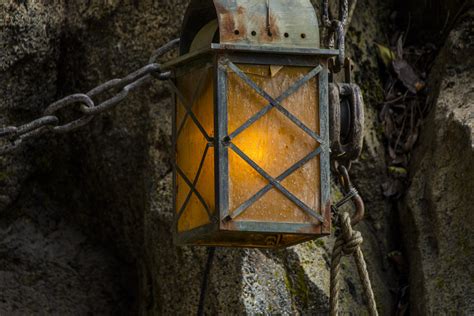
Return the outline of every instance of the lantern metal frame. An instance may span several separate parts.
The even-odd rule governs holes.
[[[207,142],[194,179],[189,179],[175,162],[173,165],[173,187],[176,188],[176,176],[181,176],[190,189],[189,193],[180,211],[175,214],[174,241],[179,245],[194,243],[206,235],[218,232],[241,231],[265,234],[285,234],[300,235],[301,239],[295,240],[294,244],[313,239],[330,233],[330,168],[328,92],[328,59],[338,54],[338,50],[313,48],[289,48],[252,45],[234,45],[213,43],[210,48],[186,54],[163,66],[163,70],[171,70],[173,75],[169,82],[175,98],[179,98],[186,109],[185,117],[189,117],[196,125]],[[233,138],[243,131],[273,108],[281,112],[308,135],[319,143],[318,147],[278,176],[274,178],[268,174],[232,142]],[[209,136],[192,111],[193,100],[186,100],[173,81],[178,77],[187,73],[192,69],[213,68],[214,78],[214,137]],[[302,210],[320,221],[319,225],[312,223],[286,223],[239,221],[234,219],[272,188],[277,189]],[[227,78],[229,70],[236,73],[238,77],[266,100],[269,103],[234,131],[227,131]],[[294,83],[276,99],[271,97],[236,66],[236,64],[272,65],[313,67],[308,73]],[[229,187],[228,150],[232,150],[269,182],[239,207],[237,213],[230,214],[228,193]],[[320,156],[320,194],[321,208],[320,213],[312,209],[278,183],[315,157]],[[280,105],[282,101],[313,78],[318,78],[319,118],[320,125],[319,135],[308,128],[298,119]],[[215,203],[215,212],[213,215],[196,187],[209,147],[214,147]],[[203,205],[209,215],[210,223],[190,230],[178,233],[177,224],[188,200],[193,192]],[[175,107],[173,113],[173,150],[175,153],[179,128],[176,124],[176,114],[177,104],[175,99]],[[176,210],[176,190],[173,190],[173,209]],[[279,247],[278,236],[270,247]],[[207,246],[213,242],[202,242]],[[201,89],[199,83],[195,89]]]

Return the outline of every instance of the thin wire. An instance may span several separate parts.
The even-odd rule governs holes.
[[[198,308],[197,315],[199,316],[203,316],[204,314],[205,304],[206,294],[208,286],[208,282],[210,271],[212,267],[214,257],[215,253],[215,247],[208,247],[208,254],[206,263],[201,284],[201,288]]]

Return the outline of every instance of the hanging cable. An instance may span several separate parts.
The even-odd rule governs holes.
[[[207,292],[209,275],[211,270],[214,258],[215,252],[216,247],[208,247],[206,264],[203,273],[203,277],[201,283],[200,295],[198,308],[197,315],[200,316],[204,315],[205,306],[206,292]]]

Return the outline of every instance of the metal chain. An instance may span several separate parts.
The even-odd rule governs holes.
[[[18,148],[23,144],[25,140],[38,136],[50,131],[56,133],[65,133],[70,132],[89,123],[94,117],[113,108],[127,97],[130,92],[144,85],[154,78],[161,80],[167,80],[170,76],[170,72],[162,72],[160,63],[156,63],[157,58],[161,56],[175,48],[179,42],[179,38],[169,42],[158,49],[151,56],[147,65],[135,71],[124,77],[110,80],[96,87],[85,94],[79,93],[67,96],[49,105],[44,111],[42,116],[28,123],[18,126],[9,126],[0,128],[0,156],[10,152]],[[56,112],[63,109],[76,107],[82,114],[80,117],[69,122],[62,123]],[[104,101],[97,104],[92,100],[105,93],[119,90],[115,94]]]
[[[348,18],[349,13],[349,9],[348,0],[340,0],[339,19],[330,19],[329,14],[329,0],[323,0],[322,18],[322,22],[324,26],[328,29],[329,33],[327,35],[327,44],[330,48],[334,46],[334,36],[336,37],[337,47],[339,50],[339,54],[333,67],[333,71],[336,73],[340,71],[343,68],[345,56],[345,29]]]

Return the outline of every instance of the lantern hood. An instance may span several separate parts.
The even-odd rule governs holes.
[[[316,49],[320,46],[318,21],[314,7],[309,0],[192,0],[187,8],[182,27],[180,50],[180,55],[186,54],[195,49],[210,47],[211,42],[221,44],[272,47],[294,47]]]

